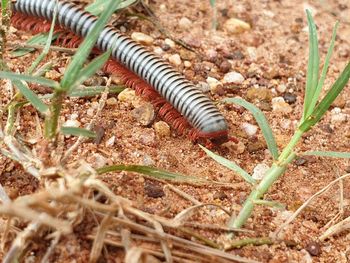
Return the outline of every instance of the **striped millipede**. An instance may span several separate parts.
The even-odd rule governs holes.
[[[111,73],[115,72],[122,73],[124,82],[135,89],[139,93],[153,100],[153,104],[162,105],[158,113],[182,133],[187,127],[189,122],[193,127],[189,132],[190,139],[194,141],[204,140],[219,144],[226,141],[228,137],[228,128],[225,119],[209,98],[202,93],[189,81],[167,63],[130,38],[117,32],[112,26],[106,26],[99,35],[96,46],[100,51],[104,52],[110,49],[112,50],[112,59],[104,67],[105,71]],[[37,32],[48,30],[47,23],[44,30],[38,19],[52,21],[56,0],[17,0],[13,5],[15,26],[21,27],[21,23],[25,27]],[[85,38],[96,22],[97,18],[74,4],[64,1],[57,1],[57,23],[61,26],[59,30],[68,29],[80,37]],[[79,43],[79,37],[71,36],[70,42]],[[32,17],[25,21],[25,16]],[[158,94],[164,98],[163,100]]]

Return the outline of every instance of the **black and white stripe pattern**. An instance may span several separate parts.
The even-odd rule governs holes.
[[[208,97],[203,94],[190,82],[168,64],[128,37],[120,34],[110,26],[106,26],[100,35],[97,41],[97,46],[102,52],[111,49],[113,58],[135,73],[147,82],[170,103],[202,134],[211,134],[227,131],[227,125],[223,116],[213,104]],[[85,37],[92,28],[95,23],[97,18],[89,13],[84,11],[72,3],[62,1],[58,1],[57,11],[58,23],[62,26],[70,30],[80,36]],[[25,14],[52,20],[56,3],[56,0],[17,0],[14,6],[14,10]]]

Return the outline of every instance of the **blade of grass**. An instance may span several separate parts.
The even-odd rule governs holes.
[[[309,30],[309,54],[306,85],[304,103],[304,108],[302,120],[304,120],[308,117],[307,113],[314,110],[310,106],[317,87],[318,82],[319,66],[319,62],[318,43],[316,26],[314,22],[311,14],[309,10],[306,10],[308,22]]]
[[[120,0],[115,1],[111,0],[108,3],[107,8],[103,12],[98,20],[94,24],[91,30],[86,37],[80,46],[78,50],[74,56],[71,63],[68,66],[61,82],[62,89],[68,92],[71,88],[71,85],[76,82],[79,73],[96,42],[101,32],[112,15],[115,9],[119,6]]]
[[[350,158],[350,152],[344,152],[326,151],[309,151],[302,153],[302,155],[308,155],[324,157],[341,158]]]
[[[94,59],[84,68],[80,71],[77,77],[75,82],[72,85],[71,90],[73,90],[81,84],[86,80],[97,72],[106,62],[109,58],[111,54],[111,50],[108,50],[108,51],[99,56]]]
[[[206,153],[206,154],[220,164],[224,166],[233,171],[242,177],[244,180],[253,185],[256,183],[256,180],[255,180],[243,169],[233,162],[227,159],[212,152],[206,148],[201,145],[199,145]]]
[[[96,0],[96,1],[86,7],[85,10],[96,16],[99,16],[103,11],[106,7],[106,1],[104,0]],[[123,0],[125,1],[121,1],[120,5],[114,10],[114,12],[129,7],[139,1],[137,0]]]
[[[99,95],[106,89],[104,86],[97,86],[95,87],[88,87],[76,89],[69,93],[68,96],[73,97],[90,97],[94,96]],[[113,93],[119,93],[125,89],[123,86],[112,86],[110,87],[109,88],[109,93],[115,94]]]
[[[48,37],[48,33],[42,33],[34,36],[26,42],[26,44],[31,45],[42,45],[46,43],[49,36]],[[11,52],[11,55],[13,58],[23,56],[33,51],[35,51],[35,48],[18,48]],[[52,40],[55,40],[58,36],[60,34],[55,34],[52,36]]]
[[[259,109],[254,105],[240,98],[231,98],[227,99],[224,99],[223,102],[237,104],[245,108],[251,112],[260,128],[265,139],[266,140],[267,146],[274,160],[277,160],[279,155],[277,145],[271,129],[265,116],[261,110]]]
[[[334,25],[331,41],[330,46],[329,46],[325,60],[325,62],[322,70],[320,79],[317,85],[315,92],[312,97],[308,111],[306,115],[307,116],[309,116],[312,112],[316,105],[320,95],[328,69],[329,65],[329,63],[334,47],[335,40],[336,36],[336,32],[338,27],[339,22],[336,22],[335,27]]]
[[[31,89],[30,90],[26,83],[18,80],[13,80],[13,83],[17,88],[30,103],[41,113],[45,115],[48,112],[49,108],[38,96],[39,95],[35,94]]]
[[[48,53],[51,45],[54,31],[56,21],[57,11],[58,2],[56,2],[54,9],[53,19],[52,20],[49,33],[44,48],[40,54],[35,60],[29,68],[26,73],[30,75],[32,75],[32,74],[35,69]]]
[[[60,128],[62,129],[61,130],[62,134],[67,135],[79,136],[91,138],[95,138],[97,134],[92,131],[82,128],[74,127],[64,126]]]
[[[0,71],[0,78],[20,81],[26,81],[32,83],[36,83],[44,86],[51,87],[57,89],[60,87],[59,83],[55,81],[46,78],[40,77],[36,77],[28,75],[15,73],[12,72]]]
[[[159,179],[165,180],[169,180],[173,181],[182,182],[204,183],[208,183],[209,181],[191,176],[187,176],[180,174],[170,172],[160,169],[139,165],[110,165],[112,166],[107,166],[100,168],[96,170],[98,174],[102,174],[110,172],[119,171],[127,171],[139,173]]]
[[[336,98],[345,87],[347,84],[349,80],[350,76],[350,62],[349,62],[341,74],[335,82],[331,88],[322,100],[316,107],[312,113],[307,119],[302,122],[299,128],[301,131],[305,132],[307,131],[320,120]]]

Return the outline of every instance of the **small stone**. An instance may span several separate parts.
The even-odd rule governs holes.
[[[332,134],[334,131],[331,126],[332,125],[326,124],[322,125],[320,125],[320,128],[325,132]]]
[[[163,53],[163,49],[160,47],[154,47],[153,51],[156,55],[161,56]]]
[[[182,62],[181,58],[179,54],[176,54],[172,55],[168,58],[169,62],[175,65],[176,66],[180,66]]]
[[[164,51],[169,51],[171,48],[168,44],[164,43],[163,45],[162,43],[161,49]]]
[[[50,70],[45,73],[45,78],[47,78],[58,81],[61,77],[63,75],[55,70]]]
[[[147,102],[148,103],[144,103],[138,107],[132,110],[132,114],[133,116],[141,125],[146,126],[150,125],[153,121],[155,117],[155,114],[153,105],[151,103]]]
[[[210,89],[214,89],[215,88],[219,85],[221,85],[221,82],[218,80],[212,77],[208,77],[206,80],[207,84],[208,83],[210,87]]]
[[[154,40],[152,37],[141,32],[133,32],[131,36],[131,38],[135,41],[145,45],[149,45],[153,44]]]
[[[210,91],[210,85],[208,83],[201,81],[195,86],[203,93],[206,93]]]
[[[239,50],[237,50],[233,52],[231,56],[232,59],[237,60],[241,60],[245,58],[244,54]]]
[[[137,97],[134,90],[127,88],[125,89],[120,93],[119,92],[118,99],[119,101],[124,102],[128,102],[130,103],[137,98]]]
[[[63,125],[65,127],[80,127],[81,123],[77,120],[73,119],[74,120],[70,119],[66,121]]]
[[[163,121],[159,121],[154,124],[154,128],[156,133],[159,137],[169,137],[170,135],[171,134],[169,125],[165,122]]]
[[[251,87],[253,88],[249,88],[247,92],[247,99],[250,101],[267,101],[267,102],[271,101],[272,97],[272,91],[264,87]]]
[[[113,136],[111,137],[106,141],[105,146],[108,147],[112,147],[114,145],[116,138],[117,137]]]
[[[295,161],[295,164],[298,166],[302,166],[306,164],[307,163],[307,159],[306,159],[302,157],[298,157]]]
[[[347,119],[347,114],[341,112],[343,111],[339,108],[337,107],[331,110],[331,123],[341,123],[346,121]]]
[[[223,200],[228,198],[227,194],[221,191],[219,192],[215,192],[213,196],[213,199],[218,199],[222,201],[223,201]]]
[[[231,69],[232,66],[231,63],[226,60],[225,60],[220,64],[219,68],[222,73],[228,73]]]
[[[174,41],[168,38],[167,37],[164,41],[165,45],[166,44],[171,48],[175,48],[176,45]]]
[[[184,61],[184,65],[186,68],[190,68],[192,65],[193,64],[189,61]]]
[[[148,197],[155,198],[160,198],[166,195],[162,187],[159,183],[150,181],[151,180],[147,180],[145,181],[145,185],[144,187],[145,193]]]
[[[156,144],[156,136],[153,130],[151,129],[150,129],[143,131],[146,133],[141,134],[139,137],[139,142],[144,145],[149,146],[155,146]]]
[[[308,243],[305,248],[306,250],[307,251],[308,251],[310,255],[315,256],[319,256],[321,253],[321,249],[320,244],[314,241],[312,241]]]
[[[153,159],[147,154],[146,153],[143,157],[143,162],[142,160],[143,165],[148,166],[153,166],[155,163]]]
[[[336,98],[332,104],[333,107],[344,108],[346,104],[346,101],[343,95],[342,94],[340,95]]]
[[[208,49],[205,54],[206,54],[206,59],[211,62],[214,63],[215,63],[218,57],[218,55],[217,51],[216,51],[213,49]]]
[[[277,68],[275,66],[271,67],[266,71],[265,70],[263,76],[267,79],[273,79],[279,76],[279,72]]]
[[[237,143],[231,142],[233,141],[229,141],[224,143],[223,142],[222,146],[227,148],[229,150],[236,153],[241,154],[245,151],[245,147],[244,143],[240,142],[240,141]]]
[[[242,84],[244,80],[244,78],[240,73],[236,72],[230,72],[226,74],[225,75],[223,79],[223,83],[240,84]]]
[[[110,97],[112,98],[108,98],[106,101],[106,104],[109,105],[116,105],[117,103],[117,99],[114,97]]]
[[[259,101],[257,104],[257,105],[261,110],[266,111],[271,111],[272,109],[272,108],[271,104],[265,101]]]
[[[179,21],[179,27],[185,30],[190,29],[192,25],[192,21],[185,17],[182,17]]]
[[[250,60],[255,61],[256,61],[258,56],[257,55],[257,49],[254,47],[249,46],[249,47],[246,48],[247,53]]]
[[[106,165],[107,163],[107,159],[105,157],[98,153],[94,153],[89,159],[88,157],[88,162],[92,164],[94,168],[100,168]]]
[[[241,125],[242,128],[249,137],[253,136],[257,133],[258,127],[259,126],[257,126],[246,122]]]
[[[272,99],[272,105],[273,111],[277,113],[288,114],[292,112],[293,110],[291,106],[287,103],[286,103],[282,97],[276,97]]]
[[[282,93],[286,92],[287,88],[288,87],[284,84],[281,84],[277,86],[276,90],[281,93]]]
[[[253,173],[252,178],[256,180],[262,180],[266,173],[270,167],[268,165],[264,164],[258,164],[258,166],[257,164],[253,170]]]
[[[296,102],[297,98],[298,97],[294,94],[288,92],[284,94],[283,97],[285,101],[289,104],[294,104]]]
[[[230,18],[225,22],[223,26],[224,28],[228,33],[237,34],[238,34],[251,29],[249,28],[251,28],[249,24],[239,19],[234,18]]]
[[[265,142],[261,141],[258,141],[254,142],[248,143],[247,147],[247,151],[250,153],[253,153],[261,150],[266,149],[266,145]]]

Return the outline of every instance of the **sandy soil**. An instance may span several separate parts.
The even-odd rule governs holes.
[[[151,1],[150,5],[159,19],[160,24],[172,34],[175,39],[181,39],[191,46],[197,53],[191,52],[179,45],[174,48],[164,45],[164,37],[151,22],[122,17],[124,23],[116,23],[130,34],[137,30],[155,38],[150,50],[161,47],[164,57],[179,53],[183,61],[191,61],[191,67],[185,67],[183,62],[177,68],[195,83],[206,80],[208,76],[221,80],[226,72],[225,62],[233,65],[229,70],[241,73],[245,79],[242,84],[220,88],[207,93],[214,101],[229,97],[240,96],[260,105],[268,119],[281,149],[288,141],[302,112],[308,49],[307,19],[303,8],[311,7],[318,30],[322,60],[327,50],[333,26],[336,20],[340,21],[335,49],[325,87],[328,88],[342,70],[350,57],[349,4],[345,1],[230,1],[226,0],[218,1],[218,29],[214,32],[211,28],[212,11],[208,1]],[[159,137],[154,128],[154,124],[158,119],[146,126],[135,120],[132,102],[111,102],[103,109],[102,118],[95,123],[103,135],[101,142],[87,141],[74,153],[72,160],[84,159],[94,167],[110,164],[137,164],[150,165],[171,171],[222,182],[231,183],[234,187],[175,185],[180,189],[203,203],[217,203],[236,213],[251,189],[241,178],[203,154],[200,148],[185,137],[177,135],[174,130],[169,137]],[[349,262],[350,233],[346,231],[323,242],[316,240],[325,231],[324,227],[339,211],[339,189],[338,185],[317,199],[288,226],[283,237],[284,242],[271,245],[249,246],[233,250],[232,253],[263,262]],[[244,227],[254,232],[248,235],[239,234],[238,237],[257,237],[268,236],[294,211],[311,196],[340,175],[350,171],[350,165],[347,160],[329,159],[314,157],[304,157],[291,165],[285,174],[268,192],[266,199],[283,203],[287,209],[283,211],[261,206],[255,208],[253,216]],[[122,172],[103,175],[101,179],[117,194],[135,201],[141,210],[171,218],[192,204],[170,191],[163,191],[164,183],[156,183],[137,174]],[[241,128],[243,121],[257,125],[249,112],[219,105],[220,110],[228,121],[231,135],[240,141],[240,150],[237,145],[219,147],[216,152],[240,165],[251,174],[255,166],[262,163],[270,165],[271,161],[260,131],[251,138]],[[329,112],[321,123],[303,137],[299,150],[322,150],[349,151],[350,144],[349,137],[350,92],[348,86],[336,104],[347,117],[345,121],[333,121]],[[61,240],[51,259],[56,262],[85,262],[89,254],[92,242],[85,237],[95,226],[93,220],[86,218],[73,234]],[[10,160],[0,156],[0,182],[5,188],[11,198],[35,192],[43,186]],[[83,126],[91,120],[89,111],[100,98],[67,99],[64,106],[62,122],[75,116]],[[34,108],[27,106],[20,113],[19,132],[27,138],[34,137],[36,124]],[[206,208],[190,218],[193,222],[224,224],[229,218],[218,210]],[[272,109],[271,97],[285,97],[287,92],[296,100],[290,104],[292,112],[283,114]],[[224,22],[233,17],[249,22],[251,29],[239,34],[228,33]],[[34,54],[16,59],[6,58],[12,70],[22,72],[33,59]],[[44,253],[47,241],[38,239],[34,241],[31,250],[34,262]],[[60,62],[54,67],[58,73],[71,56],[53,51],[49,58]],[[344,182],[344,218],[349,216],[349,182]],[[255,99],[249,95],[249,91],[257,87],[265,89],[268,95]],[[115,256],[122,258],[122,252],[108,246],[109,257],[100,260],[113,262]],[[14,32],[9,41],[21,42],[31,36],[21,32]],[[221,236],[219,232],[199,230],[201,234],[215,241]],[[2,85],[0,102],[4,106],[9,100],[9,95]],[[148,189],[158,187],[162,197],[154,198]],[[72,137],[65,139],[64,149],[69,148],[76,139]],[[184,16],[190,20],[190,26],[180,26],[179,22]],[[95,78],[91,83],[105,83],[105,79]],[[115,143],[111,146],[107,141],[115,135]],[[286,91],[280,92],[280,85],[286,85]],[[310,248],[314,243],[317,248]],[[71,249],[65,250],[67,244]]]

